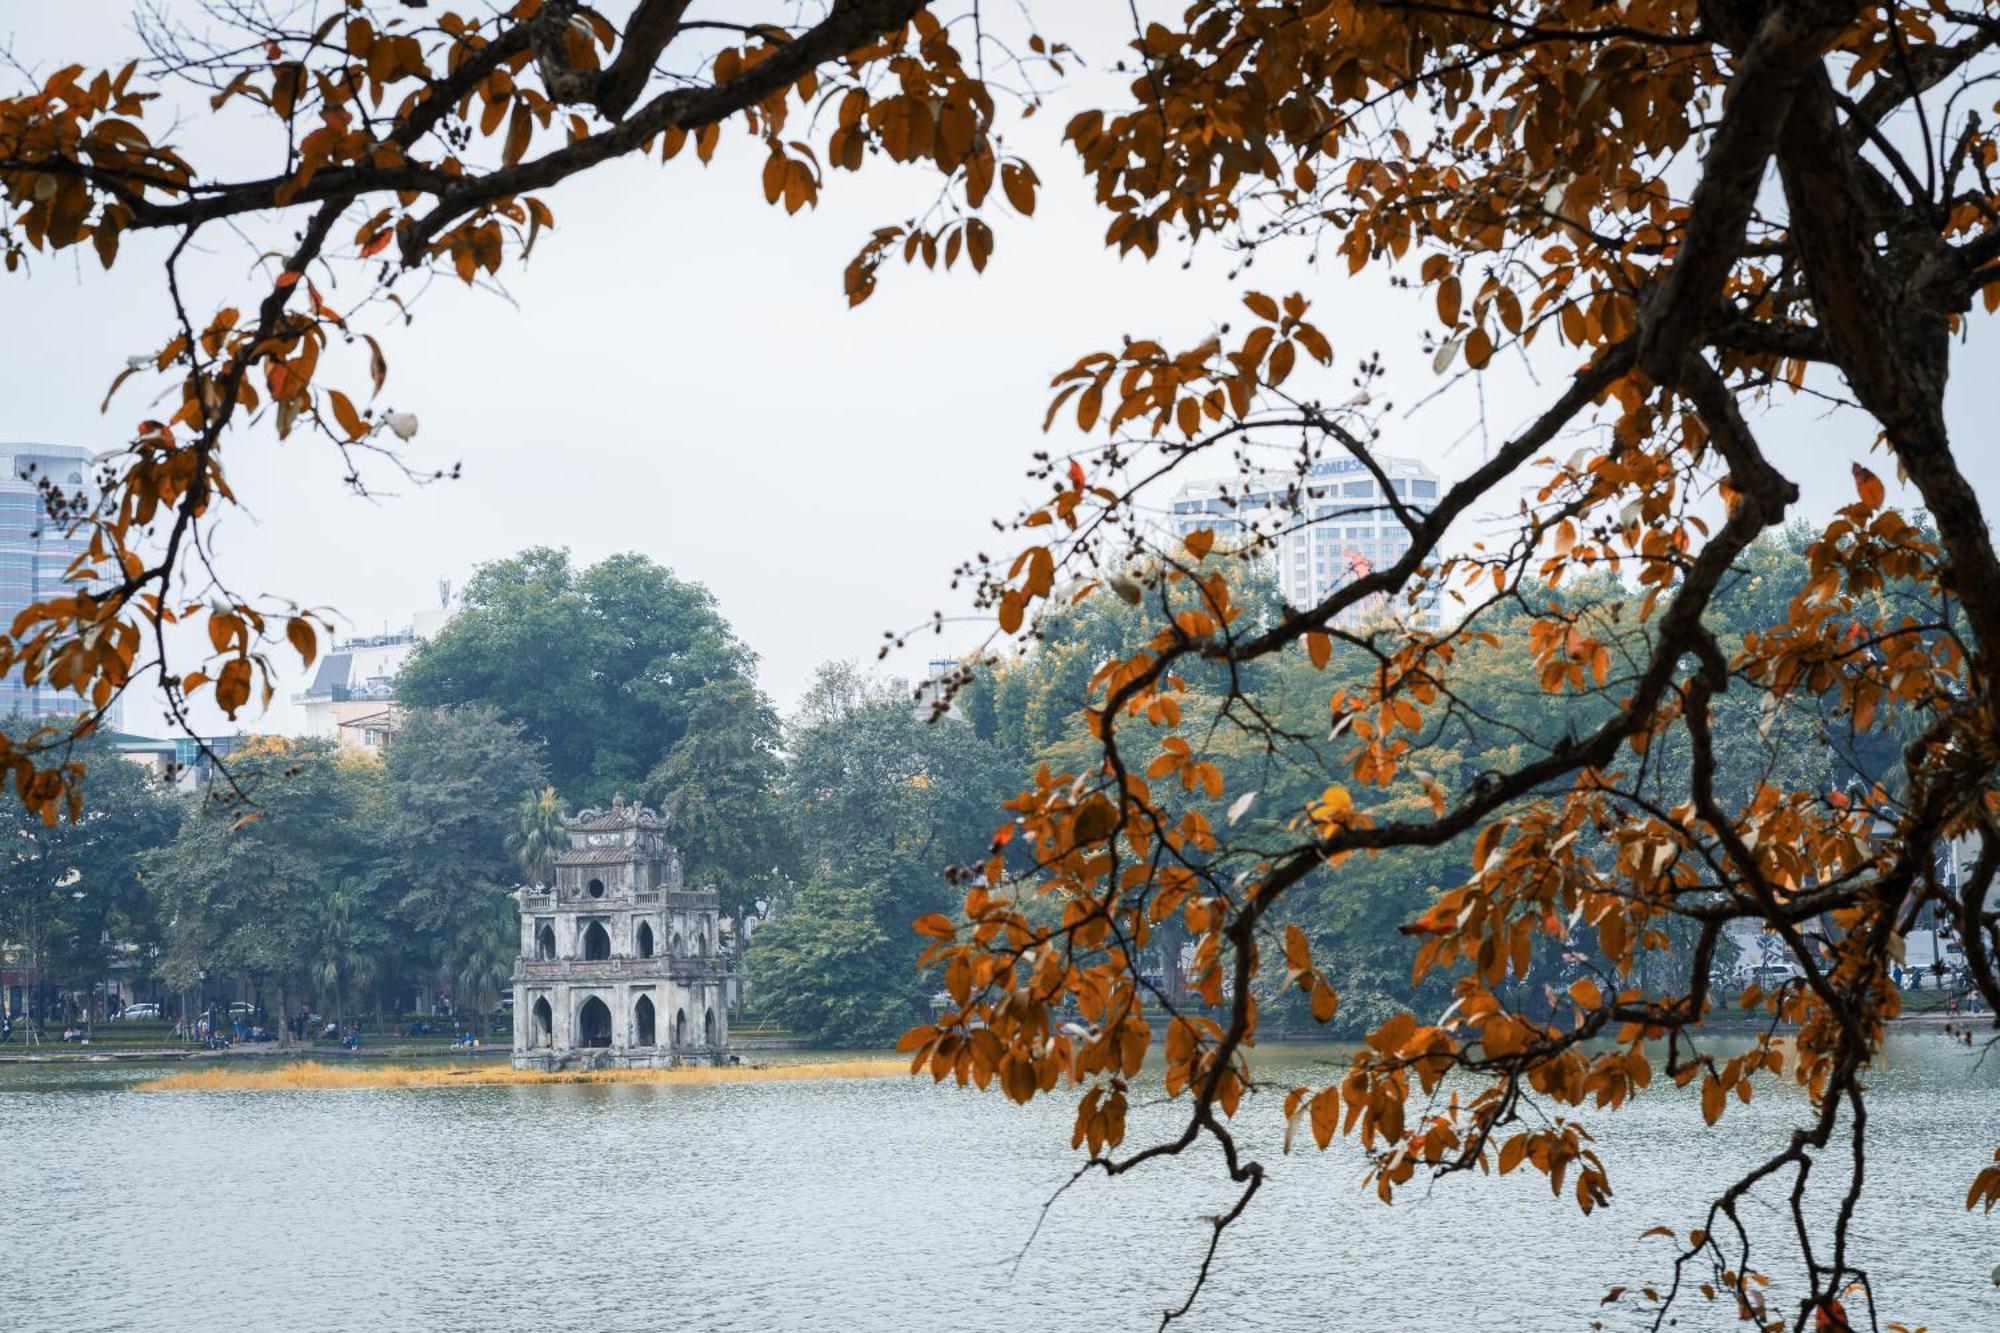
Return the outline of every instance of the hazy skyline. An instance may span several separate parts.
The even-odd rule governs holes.
[[[1049,110],[1014,129],[1044,183],[1036,218],[996,220],[998,247],[984,276],[885,266],[877,295],[858,310],[846,307],[840,271],[871,228],[921,209],[936,187],[924,173],[874,161],[861,174],[833,173],[821,209],[790,218],[762,201],[758,158],[727,138],[713,166],[618,161],[549,193],[558,226],[507,279],[508,298],[441,278],[419,304],[416,324],[384,337],[391,372],[381,401],[419,416],[413,466],[464,469],[461,479],[414,489],[380,468],[381,499],[349,495],[336,453],[299,435],[280,444],[267,422],[229,435],[225,454],[245,509],[217,525],[217,553],[237,585],[337,611],[343,633],[378,633],[435,604],[438,579],[462,586],[474,567],[531,545],[567,546],[580,564],[631,549],[707,586],[760,663],[763,688],[787,711],[823,660],[873,657],[884,633],[968,609],[969,593],[949,589],[951,569],[976,551],[1006,548],[990,525],[1039,491],[1025,476],[1032,451],[1081,442],[1040,432],[1050,374],[1128,332],[1190,342],[1239,311],[1240,290],[1305,291],[1337,351],[1322,396],[1340,402],[1358,360],[1380,350],[1400,389],[1437,383],[1417,343],[1429,313],[1425,298],[1305,262],[1304,247],[1268,251],[1240,284],[1217,247],[1123,263],[1101,246],[1102,218],[1058,134],[1075,103],[1060,93]],[[0,335],[12,405],[0,437],[117,449],[159,386],[128,385],[102,417],[97,404],[127,357],[158,347],[168,328],[158,268],[132,239],[115,274],[75,251],[8,279],[15,316]],[[70,59],[114,64],[137,51],[125,2],[7,9],[0,34],[38,72]],[[1845,459],[1867,444],[1852,423],[1822,423],[1808,403],[1769,427],[1773,457],[1806,488],[1803,512],[1821,512],[1852,497]],[[1462,438],[1479,403],[1464,387],[1413,418],[1391,417],[1383,451],[1425,459],[1449,480],[1479,460],[1479,441]],[[218,230],[199,307],[254,296],[250,248]],[[1496,439],[1550,395],[1514,367],[1489,376],[1484,403]],[[983,636],[970,627],[938,641],[926,634],[888,669],[910,676],[932,655],[957,655]],[[248,730],[291,730],[301,717],[287,698],[308,676],[293,667],[269,715],[239,719]],[[1116,57],[1116,25],[1092,20],[1071,37],[1102,64]],[[126,698],[127,729],[158,731],[158,704],[142,686]],[[1991,408],[1992,390],[1980,384],[1957,403],[1959,418]],[[1558,374],[1574,358],[1566,349],[1538,348]],[[1187,475],[1227,472],[1223,454]],[[234,729],[205,709],[200,725]]]

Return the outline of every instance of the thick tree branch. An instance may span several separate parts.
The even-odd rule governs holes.
[[[826,18],[736,77],[716,86],[665,91],[617,126],[511,168],[502,168],[439,193],[434,209],[405,227],[399,237],[404,264],[414,267],[425,260],[430,242],[454,221],[482,207],[531,190],[546,188],[602,162],[637,151],[647,140],[670,129],[693,130],[716,124],[776,94],[821,64],[900,27],[925,7],[929,0],[837,0]]]
[[[595,94],[597,108],[608,120],[617,121],[630,109],[649,80],[657,60],[677,36],[691,0],[642,0],[626,25],[619,53],[599,77]]]
[[[1790,103],[1834,36],[1851,20],[1856,6],[1843,0],[1809,0],[1770,7],[1738,55],[1721,123],[1702,162],[1701,177],[1690,202],[1689,218],[1678,254],[1642,304],[1639,365],[1658,382],[1672,382],[1687,350],[1715,311],[1725,277],[1737,261],[1765,169],[1775,151]]]

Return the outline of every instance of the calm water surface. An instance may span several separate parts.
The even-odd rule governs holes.
[[[683,1088],[586,1086],[323,1093],[137,1094],[138,1068],[0,1066],[0,1329],[52,1333],[110,1330],[430,1330],[472,1333],[657,1330],[1143,1330],[1180,1298],[1206,1237],[1200,1218],[1230,1198],[1213,1155],[1077,1186],[1059,1201],[1017,1271],[1010,1271],[1044,1201],[1072,1170],[1066,1104],[1013,1108],[995,1097],[895,1079]],[[1321,1329],[1377,1333],[1642,1327],[1632,1312],[1598,1306],[1609,1284],[1655,1281],[1667,1271],[1661,1242],[1636,1240],[1653,1223],[1693,1224],[1701,1194],[1775,1142],[1801,1109],[1795,1097],[1762,1100],[1704,1131],[1692,1098],[1671,1092],[1595,1122],[1619,1197],[1588,1220],[1533,1181],[1454,1179],[1387,1209],[1362,1193],[1353,1150],[1279,1156],[1276,1097],[1245,1105],[1246,1136],[1274,1173],[1247,1219],[1230,1234],[1189,1329]],[[2000,1222],[1960,1210],[1969,1177],[2000,1142],[2000,1071],[1934,1034],[1900,1037],[1875,1079],[1870,1195],[1856,1226],[1888,1316],[1948,1331],[2000,1329]],[[1679,1329],[1738,1328],[1733,1319],[1688,1305]],[[1284,1058],[1305,1067],[1333,1052],[1292,1047]],[[1167,1122],[1158,1110],[1134,1115],[1133,1132]]]

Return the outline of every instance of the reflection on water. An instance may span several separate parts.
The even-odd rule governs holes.
[[[143,1095],[125,1090],[144,1069],[0,1066],[1,1328],[28,1330],[569,1330],[992,1330],[1149,1329],[1182,1292],[1227,1188],[1211,1155],[1071,1189],[1013,1272],[1042,1202],[1072,1171],[1065,1104],[1015,1108],[992,1096],[898,1080],[677,1088],[568,1086],[383,1092]],[[1361,1192],[1352,1148],[1279,1158],[1276,1096],[1245,1104],[1246,1137],[1274,1172],[1264,1192],[1226,1244],[1190,1329],[1525,1330],[1641,1327],[1635,1313],[1597,1305],[1609,1284],[1653,1281],[1665,1274],[1664,1241],[1636,1239],[1653,1223],[1694,1224],[1703,1192],[1777,1142],[1800,1108],[1795,1094],[1735,1107],[1717,1130],[1703,1130],[1691,1096],[1653,1093],[1625,1112],[1593,1118],[1618,1198],[1587,1220],[1533,1179],[1453,1179],[1386,1209]],[[2000,1222],[1961,1211],[1966,1183],[2000,1141],[2000,1072],[1935,1034],[1900,1037],[1874,1081],[1869,1198],[1856,1225],[1887,1316],[1945,1331],[2000,1328]],[[1738,1328],[1732,1317],[1688,1306],[1679,1329]],[[1287,1049],[1302,1076],[1331,1050]],[[1158,1107],[1134,1113],[1133,1133],[1168,1123]]]

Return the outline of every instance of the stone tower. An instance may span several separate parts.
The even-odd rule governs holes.
[[[727,1051],[725,967],[719,953],[717,894],[683,888],[681,858],[667,841],[668,819],[648,808],[616,801],[609,810],[586,809],[563,821],[570,845],[554,858],[554,883],[520,890],[521,950],[514,974],[514,1064],[516,1068],[645,1067],[723,1060]]]

